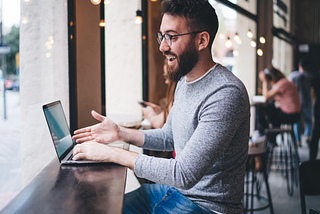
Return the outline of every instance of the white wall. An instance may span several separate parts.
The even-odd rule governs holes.
[[[21,92],[21,139],[22,173],[22,185],[25,186],[56,156],[42,110],[42,105],[57,100],[61,100],[66,114],[67,120],[69,120],[68,73],[68,53],[67,10],[67,0],[32,0],[27,3],[21,0],[21,20],[27,20],[27,23],[21,23],[20,34]]]
[[[133,122],[140,121],[142,118],[141,108],[137,102],[137,101],[142,99],[142,58],[141,25],[135,24],[135,16],[140,1],[136,0],[123,0],[119,1],[110,1],[110,3],[105,5],[105,9],[106,25],[105,29],[106,67],[106,112],[108,117],[118,122]]]

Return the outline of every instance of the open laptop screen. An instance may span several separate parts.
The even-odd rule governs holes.
[[[61,104],[58,100],[57,102],[52,103],[44,106],[43,108],[46,119],[50,130],[51,136],[54,142],[55,147],[59,158],[71,147],[73,146],[73,142],[70,133],[64,114]]]

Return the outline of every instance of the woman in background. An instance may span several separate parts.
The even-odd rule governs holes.
[[[149,120],[151,127],[156,129],[158,128],[162,128],[162,127],[165,123],[169,113],[172,107],[174,99],[174,95],[177,82],[173,82],[168,78],[168,74],[167,67],[168,69],[167,59],[165,59],[164,64],[163,71],[164,71],[163,75],[165,82],[167,85],[166,95],[164,103],[165,103],[163,108],[162,108],[158,105],[148,102],[144,101],[147,106],[148,107],[142,108],[143,114],[143,118]],[[170,158],[175,157],[175,152],[167,152],[153,151],[149,151],[149,155],[155,156],[158,157],[163,157]]]
[[[167,84],[167,87],[165,101],[165,105],[163,109],[158,105],[148,102],[144,101],[147,106],[146,108],[142,108],[143,114],[144,119],[146,119],[150,121],[152,127],[155,128],[160,128],[163,126],[172,107],[174,99],[174,94],[176,86],[177,83],[169,80],[168,75],[167,69],[168,63],[167,65],[167,60],[166,58],[163,68],[164,72],[163,76],[166,84]]]
[[[273,67],[271,67],[259,72],[259,77],[262,82],[262,87],[263,95],[266,99],[267,103],[259,113],[258,118],[258,129],[260,134],[264,134],[264,129],[270,128],[271,125],[273,129],[274,128],[279,128],[281,124],[292,124],[300,120],[300,111],[301,109],[299,93],[297,87],[291,82],[287,79],[283,73]],[[279,104],[279,108],[276,107],[274,101],[275,101]]]

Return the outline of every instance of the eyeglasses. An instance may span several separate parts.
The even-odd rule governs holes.
[[[172,44],[172,38],[175,37],[186,35],[192,34],[196,34],[204,31],[194,31],[196,32],[192,32],[183,34],[173,35],[167,34],[157,33],[156,36],[158,42],[160,45],[163,40],[164,38],[166,42],[170,47]]]

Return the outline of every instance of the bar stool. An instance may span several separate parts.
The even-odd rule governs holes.
[[[287,191],[289,196],[292,196],[294,192],[294,182],[298,187],[298,165],[300,161],[298,150],[295,140],[293,129],[291,124],[282,124],[280,128],[265,129],[267,143],[267,147],[270,148],[268,168],[268,171],[273,163],[277,170],[281,170],[280,171],[287,181]],[[276,144],[276,139],[277,135],[281,136],[277,139],[281,139]]]
[[[267,164],[268,152],[263,149],[256,147],[250,147],[248,151],[248,158],[246,164],[245,184],[244,203],[244,213],[258,211],[270,208],[270,213],[273,214],[274,212],[271,195],[269,187],[267,169]],[[259,207],[254,207],[254,197],[261,201],[261,199],[267,202],[267,204],[263,206]],[[267,197],[261,196],[260,192],[263,181],[264,181],[266,187]],[[259,175],[262,175],[262,183],[259,177]],[[249,202],[250,199],[250,203]],[[250,208],[249,207],[250,204]]]

